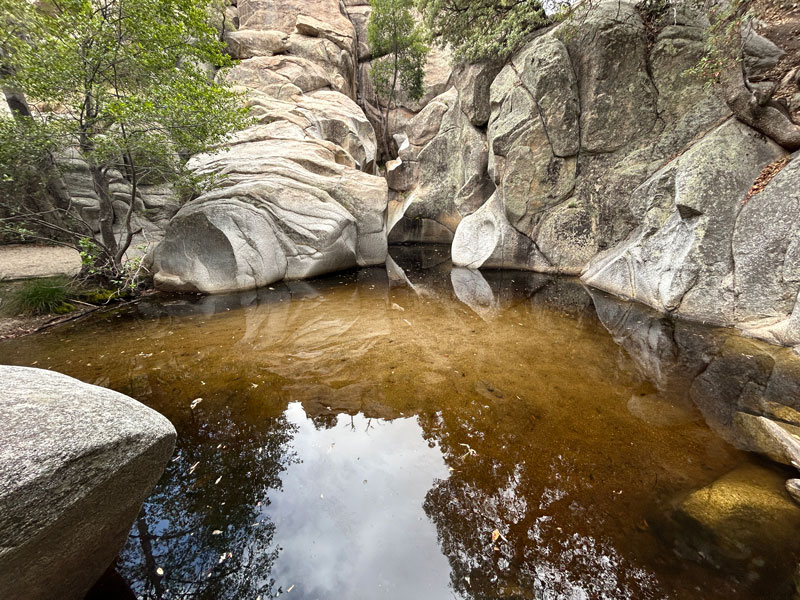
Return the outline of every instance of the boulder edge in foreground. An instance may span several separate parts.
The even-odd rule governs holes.
[[[0,380],[4,384],[0,397],[0,525],[0,587],[5,597],[21,600],[43,600],[58,597],[64,600],[81,600],[118,554],[143,503],[160,477],[174,449],[176,432],[171,423],[157,412],[120,393],[91,385],[58,373],[33,368],[0,366]]]

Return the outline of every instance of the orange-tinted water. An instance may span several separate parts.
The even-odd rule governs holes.
[[[402,248],[394,250],[397,264],[226,297],[161,298],[0,345],[0,362],[52,369],[128,394],[168,416],[179,432],[176,455],[133,528],[119,568],[140,598],[256,599],[291,591],[289,598],[404,599],[473,598],[790,598],[798,545],[754,549],[749,560],[726,562],[686,550],[697,546],[674,521],[675,510],[686,495],[747,464],[784,478],[784,470],[734,448],[711,407],[726,402],[727,389],[696,384],[709,359],[731,344],[731,332],[705,330],[660,319],[609,298],[590,294],[576,282],[514,272],[479,274],[450,268],[446,250]]]

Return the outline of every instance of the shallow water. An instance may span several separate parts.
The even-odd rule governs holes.
[[[388,269],[369,269],[225,297],[161,298],[0,345],[0,362],[53,369],[131,395],[168,416],[179,432],[176,454],[132,530],[118,567],[140,598],[267,598],[291,590],[290,598],[482,598],[790,598],[798,547],[769,540],[740,561],[716,557],[712,540],[695,538],[673,517],[683,497],[735,469],[753,464],[781,482],[787,472],[739,448],[728,407],[744,385],[739,379],[753,361],[781,370],[784,397],[800,379],[797,362],[789,352],[740,339],[729,332],[676,323],[585,289],[577,282],[523,273],[452,270],[445,249],[396,247]]]

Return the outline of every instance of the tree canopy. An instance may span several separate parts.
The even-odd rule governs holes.
[[[457,58],[471,62],[483,59],[503,59],[509,56],[531,32],[550,23],[540,0],[418,0],[418,6],[433,37],[439,44],[451,46]]]
[[[384,139],[388,120],[388,112],[395,99],[399,86],[411,100],[417,100],[424,95],[424,70],[429,48],[425,43],[425,30],[417,24],[411,11],[414,5],[414,0],[370,0],[372,10],[368,27],[368,42],[372,54],[377,57],[372,64],[370,74],[378,98],[386,103],[384,121]]]
[[[0,42],[0,84],[7,98],[14,94],[30,107],[14,114],[16,125],[5,122],[0,130],[10,135],[0,145],[8,145],[1,165],[5,177],[18,177],[19,157],[33,142],[53,152],[76,148],[88,164],[100,204],[100,256],[118,270],[132,238],[131,218],[136,209],[138,186],[145,182],[174,182],[185,174],[185,161],[193,154],[206,151],[222,141],[227,133],[247,123],[238,95],[214,78],[214,71],[232,64],[211,22],[211,0],[62,0],[32,4],[15,0],[0,0],[0,22],[5,26]],[[132,186],[123,223],[116,223],[107,177],[112,170],[121,173]],[[75,237],[92,236],[85,226]]]

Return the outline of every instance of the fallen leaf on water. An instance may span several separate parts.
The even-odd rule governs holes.
[[[465,447],[466,449],[467,447],[467,452],[459,458],[462,460],[468,456],[477,456],[477,452],[473,449],[471,448],[469,444],[464,443],[460,443],[460,445]]]
[[[190,405],[190,409],[193,410],[202,402],[202,398],[196,398],[196,399],[192,401]]]
[[[500,529],[495,529],[492,533],[492,543],[496,542],[498,538],[501,539],[507,543],[508,543],[508,541],[505,537],[499,530]]]

